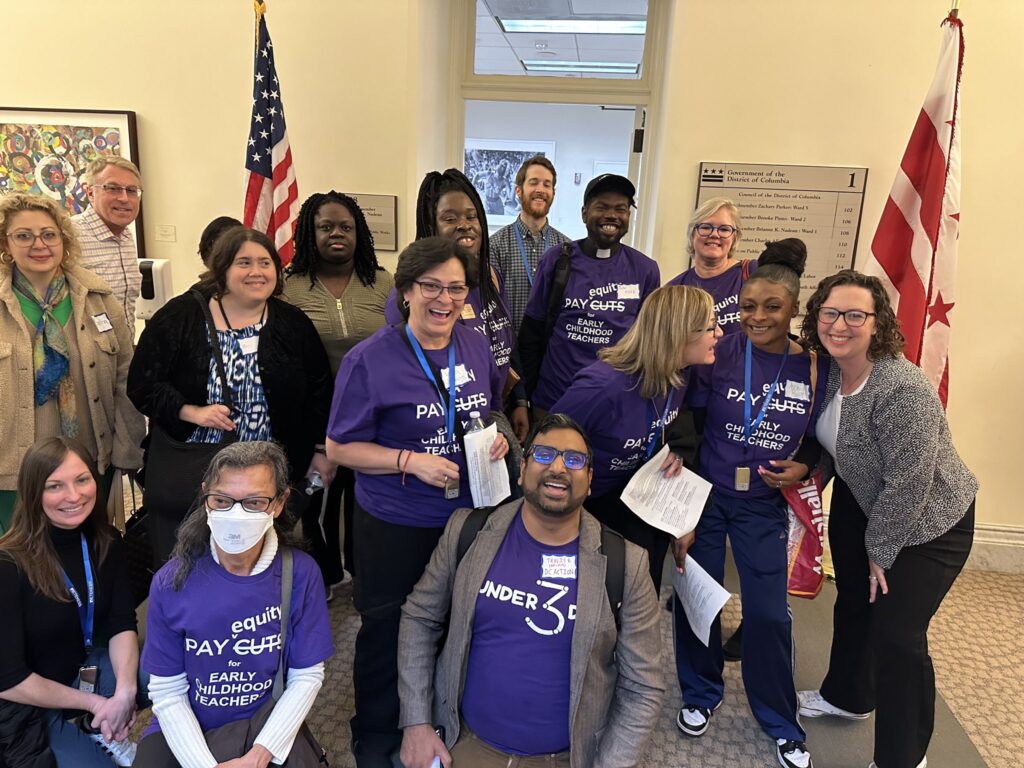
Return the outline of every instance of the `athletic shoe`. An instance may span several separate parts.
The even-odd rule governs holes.
[[[92,733],[88,734],[89,738],[97,744],[112,761],[115,765],[130,768],[134,761],[137,750],[137,744],[128,740],[117,741],[104,739],[101,733]]]
[[[851,720],[863,720],[868,718],[870,713],[856,713],[845,710],[830,703],[822,697],[819,690],[803,690],[798,692],[799,716],[811,718],[830,716]]]
[[[687,736],[694,737],[699,737],[707,731],[713,711],[721,707],[721,702],[712,709],[701,707],[696,707],[684,705],[679,711],[676,722],[678,729]]]
[[[804,742],[782,739],[776,739],[777,744],[777,748],[776,752],[779,765],[785,768],[813,768],[813,762]]]

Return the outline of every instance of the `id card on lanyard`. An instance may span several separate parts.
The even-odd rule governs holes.
[[[661,427],[660,432],[661,439],[660,442],[664,444],[664,437],[667,426],[666,422],[672,398],[672,393],[670,390],[667,395],[664,409],[662,413],[660,423]],[[659,443],[658,436],[658,429],[655,425],[655,430],[650,439],[646,451],[646,460],[650,460],[654,452],[656,444]],[[653,420],[657,414],[657,410],[653,399],[648,402],[648,410],[650,419]]]
[[[748,337],[746,342],[745,361],[744,419],[743,423],[744,443],[748,446],[753,435],[759,428],[764,419],[775,394],[789,355],[789,347],[788,340],[781,364],[773,382],[764,396],[764,402],[755,420],[751,420],[752,403],[751,382],[752,356],[752,343]],[[748,466],[739,466],[735,468],[734,486],[735,490],[744,492],[749,490],[750,480],[750,470]]]
[[[524,240],[520,228],[521,221],[517,220],[513,225],[525,273],[530,287],[533,285],[533,273],[528,259]],[[542,239],[543,248],[542,253],[549,248],[547,234]]]
[[[77,605],[85,649],[87,653],[92,650],[95,612],[95,589],[90,557],[87,542],[84,533],[80,533],[83,562],[87,589],[87,597],[85,603],[66,572],[62,569],[64,580],[69,593]]]
[[[441,405],[445,412],[445,421],[446,437],[449,443],[454,443],[456,438],[455,425],[456,413],[455,386],[456,376],[455,353],[455,341],[454,336],[450,337],[448,348],[448,402],[446,406],[444,397],[442,393],[441,383],[435,375],[427,361],[421,346],[407,324],[405,332],[409,342],[426,377],[433,385]],[[458,479],[446,479],[444,491],[446,500],[454,500],[460,495]]]

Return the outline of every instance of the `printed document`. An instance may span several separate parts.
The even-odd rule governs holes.
[[[699,520],[711,488],[711,483],[684,467],[678,476],[666,478],[659,468],[670,450],[667,444],[634,474],[621,495],[621,500],[636,514],[647,523],[678,538],[694,530]]]
[[[680,574],[673,567],[673,586],[678,596],[691,629],[704,645],[708,647],[711,625],[731,596],[730,592],[717,583],[706,571],[701,568],[693,558],[686,555],[685,574]]]
[[[490,448],[497,436],[497,427],[492,424],[482,430],[466,433],[465,438],[466,460],[469,473],[469,480],[474,507],[493,506],[510,496],[510,483],[505,460],[492,461],[489,454]]]

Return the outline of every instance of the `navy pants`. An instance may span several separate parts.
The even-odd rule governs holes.
[[[742,674],[751,711],[765,732],[774,738],[805,742],[805,734],[797,720],[797,703],[793,671],[792,623],[787,600],[787,552],[788,520],[785,500],[779,495],[757,498],[735,498],[713,490],[696,530],[696,540],[688,552],[719,584],[724,582],[725,544],[727,534],[731,543],[741,585],[743,631],[741,648]],[[708,646],[704,646],[691,630],[677,597],[674,614],[676,668],[684,705],[714,709],[722,700],[724,693],[722,644],[720,618],[713,622]]]

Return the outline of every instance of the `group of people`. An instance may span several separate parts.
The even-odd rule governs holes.
[[[0,607],[10,619],[0,635],[0,765],[188,765],[316,764],[319,746],[303,726],[334,650],[327,611],[334,588],[350,574],[361,623],[354,648],[352,747],[359,768],[508,765],[637,765],[664,699],[658,595],[667,551],[682,572],[688,555],[721,583],[729,538],[742,585],[743,630],[738,640],[749,707],[786,768],[813,765],[798,715],[875,719],[875,763],[881,768],[924,766],[934,710],[934,678],[927,650],[927,624],[962,567],[971,546],[976,481],[953,449],[942,406],[922,373],[904,359],[898,322],[880,281],[847,269],[820,282],[794,335],[807,248],[796,238],[768,243],[757,261],[732,258],[743,229],[736,205],[720,197],[700,205],[686,227],[691,268],[662,286],[657,262],[625,244],[637,190],[627,178],[605,173],[587,184],[581,213],[587,237],[573,242],[548,223],[558,175],[548,158],[527,159],[515,177],[520,215],[491,236],[478,190],[456,169],[426,174],[417,199],[415,240],[400,254],[394,276],[379,266],[366,219],[353,198],[333,191],[309,197],[301,209],[289,266],[268,238],[225,216],[210,222],[199,243],[204,268],[196,284],[155,313],[135,345],[131,322],[138,290],[130,230],[142,192],[141,174],[124,159],[99,160],[86,178],[91,208],[76,223],[52,200],[14,193],[0,200],[0,381],[8,414],[0,459]],[[830,669],[819,691],[796,691],[787,585],[785,489],[817,472],[834,486],[829,528],[838,591]],[[620,499],[632,475],[660,452],[666,479],[689,467],[711,482],[712,493],[695,531],[677,540],[638,519]],[[140,472],[155,567],[141,665],[124,548],[103,503],[115,469]],[[696,637],[674,598],[675,660],[682,700],[675,724],[687,738],[703,736],[724,696],[722,637],[717,619],[707,646]],[[487,458],[506,465],[515,492],[502,506],[473,510],[464,440],[480,421],[497,428]],[[138,708],[152,703],[154,717],[137,750],[125,740]]]

